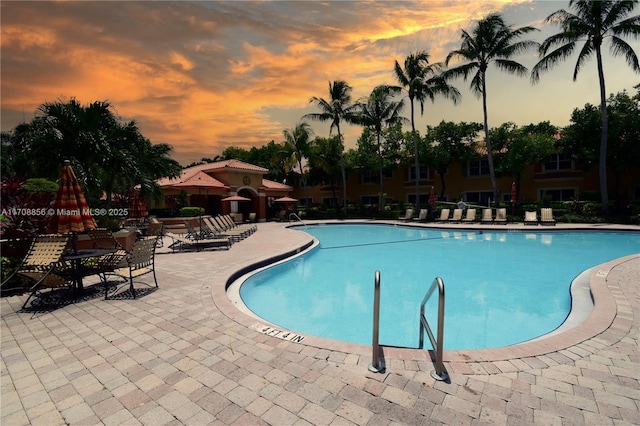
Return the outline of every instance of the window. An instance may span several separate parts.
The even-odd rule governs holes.
[[[488,205],[489,201],[493,196],[493,191],[478,191],[476,192],[466,192],[465,194],[466,202],[469,203],[481,205]]]
[[[420,205],[427,205],[429,202],[430,194],[428,193],[424,194],[420,193],[419,197],[420,201]],[[409,194],[408,197],[408,202],[414,204],[415,206],[415,202],[416,198],[415,193],[413,194]]]
[[[324,197],[322,200],[322,202],[323,206],[328,207],[335,207],[339,205],[338,200],[337,198],[331,197]]]
[[[362,183],[379,183],[379,171],[364,171],[362,175]],[[390,170],[383,170],[383,177],[386,178],[391,178],[392,176],[392,171]]]
[[[481,159],[477,160],[473,160],[469,161],[468,166],[468,176],[482,176],[489,175],[489,164],[487,159]]]
[[[375,195],[376,196],[362,196],[361,198],[362,204],[379,204],[379,196]]]
[[[551,197],[551,201],[570,201],[576,197],[576,189],[543,189],[539,191],[539,199],[547,197]]]
[[[311,206],[312,202],[313,201],[311,197],[307,198],[300,198],[298,204],[302,206]]]
[[[424,165],[420,165],[419,167],[420,179],[429,179],[429,170],[428,166]],[[410,180],[411,180],[415,181],[416,179],[415,167],[413,166],[411,167],[410,168]]]
[[[572,170],[572,161],[570,155],[566,154],[561,154],[555,153],[557,154],[552,154],[548,157],[547,161],[544,165],[545,171],[549,171]]]
[[[379,181],[379,176],[378,172],[364,171],[362,174],[362,183],[378,183]]]

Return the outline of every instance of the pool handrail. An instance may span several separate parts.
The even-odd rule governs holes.
[[[444,283],[441,277],[436,277],[423,299],[420,309],[420,324],[419,347],[421,350],[424,345],[424,332],[426,332],[436,353],[435,370],[431,372],[431,376],[435,379],[441,381],[446,381],[448,378],[448,374],[444,368],[443,361],[444,316],[445,292]],[[434,336],[425,316],[425,305],[430,297],[437,286],[439,294],[438,305],[438,309],[437,340]]]
[[[300,222],[305,226],[307,225],[305,223],[296,213],[292,212],[289,215],[289,221],[292,221],[292,218],[295,219]]]

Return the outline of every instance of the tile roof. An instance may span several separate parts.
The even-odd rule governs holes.
[[[214,178],[203,171],[199,170],[195,173],[189,169],[184,169],[180,177],[175,179],[163,178],[159,179],[157,182],[160,187],[181,186],[185,187],[190,186],[201,186],[205,187],[230,188],[224,184],[224,183]]]
[[[273,181],[266,179],[262,179],[262,186],[267,189],[278,190],[293,190],[293,187],[290,186],[285,184]]]

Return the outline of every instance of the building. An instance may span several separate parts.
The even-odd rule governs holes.
[[[599,201],[599,179],[597,163],[587,168],[577,163],[568,155],[555,153],[550,155],[544,162],[539,162],[524,169],[520,177],[518,196],[516,201],[520,203],[537,202],[546,197],[552,201],[569,201],[585,197]],[[440,200],[454,202],[462,199],[467,202],[482,205],[489,205],[493,196],[487,156],[473,160],[453,163],[448,167],[444,177],[444,184],[434,168],[426,166],[421,167],[419,184],[420,204],[426,206],[432,186]],[[416,184],[414,166],[387,171],[384,175],[384,189],[387,200],[408,203],[415,203]],[[349,203],[378,204],[379,184],[379,173],[356,173],[349,175],[347,182],[347,197]],[[621,202],[640,201],[640,167],[624,171],[617,179],[611,172],[607,177],[609,199]],[[341,205],[341,182],[337,182],[334,187],[319,185],[307,189],[309,199],[304,201],[304,191],[301,184],[296,186],[292,196],[303,202],[328,206]],[[511,199],[511,189],[514,176],[496,178],[501,201],[509,203]]]
[[[175,179],[163,178],[157,181],[163,193],[163,198],[162,202],[153,206],[155,208],[175,208],[180,192],[184,190],[188,195],[189,206],[200,207],[204,208],[205,214],[213,215],[234,213],[240,215],[245,219],[252,213],[256,213],[257,220],[267,220],[269,215],[269,206],[275,199],[289,195],[294,189],[290,186],[262,178],[269,170],[264,168],[236,160],[226,160],[217,162],[203,164],[184,169],[180,177]]]

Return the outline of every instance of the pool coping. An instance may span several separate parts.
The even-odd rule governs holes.
[[[597,336],[607,330],[612,324],[619,310],[628,311],[630,305],[623,295],[610,289],[607,282],[607,276],[616,266],[634,259],[640,258],[640,253],[620,258],[592,267],[588,281],[588,285],[594,304],[593,309],[586,320],[568,330],[549,334],[530,341],[499,348],[467,350],[449,350],[444,352],[444,361],[446,370],[464,374],[477,374],[478,370],[473,364],[497,363],[518,359],[529,359],[565,351]],[[227,295],[227,288],[232,281],[245,274],[269,263],[268,259],[283,259],[298,254],[313,243],[307,234],[296,232],[308,236],[292,246],[274,256],[249,264],[229,275],[224,288],[213,286],[211,295],[214,303],[222,313],[234,321],[250,328],[257,329],[262,323],[271,327],[271,335],[276,338],[286,334],[287,330],[280,329],[267,322],[241,312],[236,305]],[[393,221],[357,221],[318,221],[313,224],[349,223],[386,224],[402,226],[414,226],[443,229],[470,230],[484,229],[493,231],[500,230],[512,232],[550,230],[563,231],[640,231],[639,227],[611,226],[538,226],[534,228],[514,225],[451,226],[450,224],[429,224],[401,223]],[[303,340],[296,344],[332,351],[356,355],[363,357],[372,355],[372,346],[339,341],[306,334]],[[383,359],[390,360],[394,359],[432,362],[434,358],[433,350],[402,348],[381,346]],[[625,330],[618,330],[622,335],[628,333],[632,324],[626,321]],[[287,223],[282,229],[295,232],[297,227]],[[528,363],[522,363],[522,368],[532,368]],[[482,368],[486,372],[492,372],[491,368]]]

